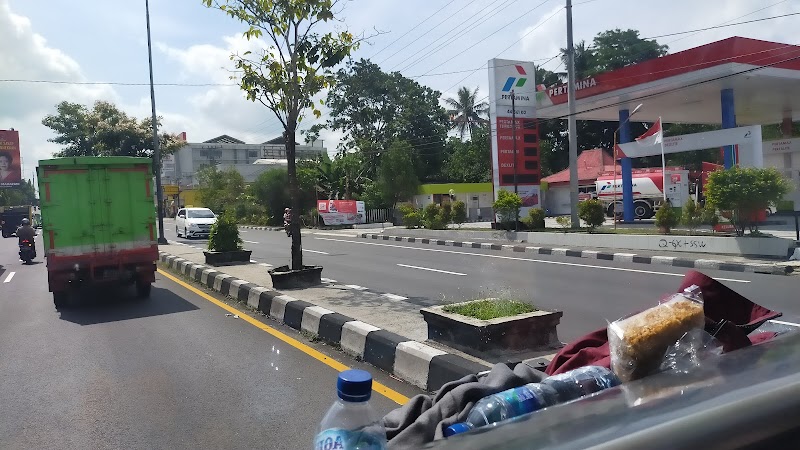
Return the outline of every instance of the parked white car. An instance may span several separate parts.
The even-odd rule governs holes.
[[[180,237],[190,238],[199,237],[208,237],[209,235],[211,226],[216,222],[217,217],[209,208],[182,208],[178,210],[176,218],[176,234]]]

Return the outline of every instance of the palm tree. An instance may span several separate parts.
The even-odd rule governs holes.
[[[575,59],[575,76],[576,80],[580,80],[586,78],[595,74],[595,57],[593,49],[582,40],[574,45]],[[568,68],[568,57],[566,48],[561,48],[561,55],[562,65]],[[559,72],[557,74],[561,79],[563,83],[567,83],[567,71]]]
[[[482,126],[488,122],[486,117],[488,114],[488,103],[484,101],[476,104],[479,89],[477,86],[472,92],[467,86],[461,86],[458,91],[455,99],[451,98],[444,99],[445,104],[451,108],[447,111],[450,116],[452,123],[451,129],[459,131],[462,140],[467,132],[471,137],[477,127]]]

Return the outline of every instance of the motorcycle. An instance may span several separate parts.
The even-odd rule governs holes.
[[[33,241],[25,239],[19,243],[19,258],[26,264],[30,264],[35,257],[36,257],[36,253]]]
[[[284,229],[287,236],[287,237],[291,237],[292,233],[291,228],[291,224],[292,223],[284,221]]]

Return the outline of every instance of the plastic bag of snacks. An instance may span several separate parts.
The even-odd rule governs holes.
[[[658,371],[664,359],[666,351],[686,333],[694,329],[703,329],[705,322],[702,298],[699,287],[692,285],[682,293],[672,295],[660,304],[635,315],[610,323],[608,327],[608,335],[611,369],[623,382],[639,379]]]

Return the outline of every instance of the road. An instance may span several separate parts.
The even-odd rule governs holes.
[[[665,294],[675,291],[687,269],[667,266],[638,264],[564,257],[438,246],[424,244],[360,239],[351,234],[317,232],[303,234],[304,262],[324,265],[323,276],[344,284],[363,286],[377,292],[392,294],[422,307],[447,302],[489,297],[510,297],[529,301],[541,308],[563,310],[565,314],[559,327],[561,341],[568,341],[607,324],[606,320],[613,320],[656,303]],[[785,313],[787,320],[800,319],[800,305],[796,302],[799,279],[794,277],[720,271],[704,271],[752,300]],[[242,230],[246,248],[253,250],[252,259],[277,266],[288,263],[290,241],[283,232],[252,230]],[[166,226],[167,238],[197,246],[205,246],[205,240],[176,239],[174,226]]]
[[[158,273],[150,300],[134,300],[131,292],[106,292],[82,298],[82,304],[58,312],[47,289],[45,263],[24,266],[16,259],[16,239],[0,239],[0,449],[63,448],[90,449],[119,448],[144,449],[161,448],[309,448],[321,418],[335,398],[336,369],[314,357],[309,347],[351,367],[367,368],[388,388],[387,395],[400,400],[420,392],[370,367],[356,363],[330,347],[309,343],[292,330],[268,321],[282,340],[241,318],[234,318],[209,298]],[[399,406],[396,402],[376,392],[372,401],[382,415]]]

